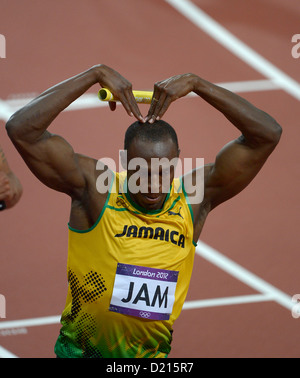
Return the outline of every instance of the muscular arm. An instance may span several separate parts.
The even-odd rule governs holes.
[[[241,133],[240,137],[228,143],[218,154],[214,163],[205,167],[205,180],[204,201],[209,211],[221,203],[237,194],[248,185],[259,171],[279,141],[282,129],[273,118],[238,95],[204,80],[196,75],[192,74],[186,74],[177,76],[155,84],[153,97],[158,101],[152,101],[147,118],[151,122],[162,117],[172,102],[177,99],[186,95],[190,92],[194,92],[226,117]]]
[[[267,159],[278,143],[281,135],[282,129],[274,119],[269,115],[256,107],[238,95],[201,79],[197,79],[194,91],[201,97],[220,112],[241,132],[241,136],[227,144],[218,154],[215,161],[211,166],[206,177],[205,191],[212,208],[237,194],[249,184],[259,171]]]
[[[6,208],[10,208],[14,206],[19,200],[21,196],[23,191],[22,186],[19,180],[16,176],[11,170],[5,156],[4,152],[0,146],[0,201],[5,201]]]
[[[86,161],[75,154],[72,148],[62,137],[50,133],[47,129],[54,119],[68,106],[92,86],[97,83],[108,88],[121,100],[126,111],[142,121],[142,118],[131,90],[131,84],[117,72],[104,65],[97,65],[86,71],[50,88],[14,114],[7,123],[6,128],[9,136],[26,163],[35,175],[46,185],[56,190],[64,192],[72,196],[86,186],[86,180],[81,163]]]

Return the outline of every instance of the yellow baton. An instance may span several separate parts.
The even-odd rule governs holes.
[[[152,99],[153,93],[153,91],[146,91],[134,90],[132,91],[137,103],[139,103],[150,104]],[[107,89],[103,88],[99,90],[98,94],[98,98],[102,101],[109,101],[116,102],[120,101],[119,99],[114,97],[112,93]]]

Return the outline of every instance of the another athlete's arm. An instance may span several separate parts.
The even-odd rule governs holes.
[[[0,146],[0,200],[2,203],[1,208],[5,207],[6,208],[10,208],[14,206],[18,202],[22,195],[23,190],[20,181],[14,173],[10,168],[3,150]]]
[[[215,163],[205,167],[205,188],[204,199],[210,210],[238,193],[247,186],[259,171],[279,141],[282,130],[276,121],[269,115],[256,107],[238,95],[204,80],[196,75],[192,74],[183,74],[155,84],[153,98],[150,108],[146,118],[150,123],[162,117],[172,102],[179,98],[184,96],[193,91],[220,112],[241,132],[241,136],[227,144],[219,153],[216,158]]]
[[[88,90],[92,86],[97,83],[110,89],[121,101],[128,114],[133,115],[139,120],[144,121],[133,95],[131,83],[114,70],[104,65],[97,65],[86,71],[54,86],[44,92],[14,114],[5,125],[9,136],[30,169],[44,184],[56,190],[64,192],[72,196],[86,186],[86,180],[81,165],[79,157],[62,137],[50,133],[46,129],[58,115],[75,100]]]

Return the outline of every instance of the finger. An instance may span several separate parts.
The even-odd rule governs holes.
[[[5,199],[9,196],[10,192],[11,192],[9,187],[5,187],[3,188],[4,187],[0,188],[0,199]]]
[[[158,120],[158,115],[160,114],[161,110],[163,107],[165,103],[167,97],[168,97],[166,93],[164,91],[160,93],[160,97],[157,99],[155,108],[153,111],[153,113],[150,120],[149,119],[149,123],[152,123]]]
[[[158,113],[156,119],[157,120],[161,119],[169,107],[172,102],[172,100],[168,95],[165,99],[165,100]]]
[[[115,111],[116,107],[116,102],[114,101],[109,101],[109,107],[111,111]]]
[[[8,178],[6,177],[5,177],[1,179],[0,184],[0,191],[6,191],[10,189],[10,182]]]
[[[160,95],[160,91],[155,84],[154,89],[152,99],[148,113],[146,117],[146,121],[148,121],[152,118],[158,103]]]
[[[119,99],[127,113],[128,113],[129,116],[133,116],[133,114],[130,107],[127,99],[125,95],[122,93],[123,94],[119,95]]]
[[[127,90],[129,91],[125,91],[125,95],[130,108],[131,112],[135,117],[138,120],[144,123],[145,121],[144,117],[142,115],[132,92],[132,90]]]
[[[2,171],[0,171],[0,184],[10,183],[9,182],[9,180],[7,174]]]

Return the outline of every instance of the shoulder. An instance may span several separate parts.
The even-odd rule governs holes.
[[[70,219],[69,223],[72,228],[79,230],[86,230],[93,226],[99,217],[104,207],[109,194],[110,193],[111,185],[114,181],[115,173],[104,164],[99,163],[98,160],[83,155],[77,154],[76,159],[77,159],[83,173],[85,184],[84,186],[76,191],[72,197],[72,201]]]
[[[77,193],[81,196],[83,195],[83,192],[91,194],[97,192],[100,194],[104,194],[105,191],[103,190],[102,186],[106,187],[111,185],[111,183],[115,176],[113,171],[103,162],[94,158],[87,156],[82,154],[76,153],[76,159],[79,166],[83,175],[85,183],[83,188],[81,188],[81,193]]]
[[[194,214],[194,221],[196,226],[199,222],[203,225],[206,218],[211,209],[209,187],[210,176],[213,171],[214,165],[212,162],[201,167],[195,169],[182,176],[183,187]]]
[[[185,192],[188,197],[191,204],[200,205],[206,198],[206,193],[209,182],[210,175],[213,170],[214,164],[210,163],[196,168],[187,173],[182,176],[182,181]]]

